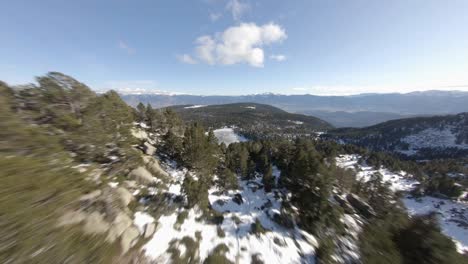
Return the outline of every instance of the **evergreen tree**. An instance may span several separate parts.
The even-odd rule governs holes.
[[[274,186],[274,182],[272,165],[270,163],[266,171],[263,176],[262,183],[263,181],[264,187],[266,192],[270,192],[273,186]]]
[[[140,102],[137,106],[137,114],[138,118],[137,120],[141,122],[145,122],[146,120],[146,116],[147,110],[144,104]]]

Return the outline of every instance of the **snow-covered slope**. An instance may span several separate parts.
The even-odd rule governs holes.
[[[393,191],[408,191],[413,189],[419,182],[413,179],[412,180],[412,176],[403,171],[396,173],[392,172],[385,168],[376,169],[371,166],[364,164],[359,163],[360,155],[340,155],[336,160],[337,166],[348,169],[352,169],[356,170],[356,175],[358,180],[366,181],[369,180],[371,175],[375,173],[380,173],[382,176],[382,180],[391,184],[390,187]]]
[[[407,146],[408,150],[397,150],[407,155],[412,155],[417,154],[420,149],[429,148],[449,148],[468,149],[468,144],[463,142],[457,143],[457,136],[456,127],[452,126],[448,126],[441,128],[428,128],[418,132],[418,133],[408,135],[402,138],[401,141],[408,144]]]
[[[409,118],[388,121],[377,125],[359,129],[351,128],[338,129],[331,131],[325,136],[343,143],[354,144],[374,150],[392,152],[416,159],[426,159],[449,158],[464,157],[468,156],[468,113],[461,113],[456,115]]]
[[[219,226],[200,219],[202,213],[195,208],[188,210],[188,216],[182,224],[178,224],[178,215],[183,212],[184,208],[179,208],[175,212],[159,217],[157,230],[144,248],[146,255],[159,263],[165,263],[170,262],[172,247],[176,247],[181,257],[189,251],[181,240],[188,237],[199,243],[199,257],[201,262],[209,256],[217,246],[225,244],[229,250],[225,256],[234,263],[250,263],[253,258],[260,259],[267,263],[313,263],[317,242],[313,236],[297,227],[288,229],[274,222],[271,218],[281,210],[281,202],[285,195],[281,190],[275,189],[270,193],[265,193],[261,185],[261,177],[250,181],[239,181],[239,190],[222,193],[215,187],[209,190],[209,199],[213,209],[223,214],[224,218]],[[180,194],[181,186],[186,170],[177,169],[169,164],[162,164],[173,180],[167,191],[174,199]],[[268,232],[257,234],[251,234],[251,226],[258,220]],[[144,222],[151,218],[147,216],[141,217],[147,213],[139,212],[138,222]],[[274,175],[279,178],[279,171],[275,168]]]
[[[460,201],[454,201],[445,199],[441,199],[429,196],[424,196],[420,198],[415,198],[408,195],[402,200],[410,215],[419,214],[425,214],[431,212],[437,212],[439,217],[439,221],[443,232],[454,240],[460,252],[468,251],[468,203]],[[375,169],[365,164],[359,163],[360,155],[341,155],[336,160],[336,165],[343,168],[354,169],[357,173],[357,178],[364,181],[368,180],[370,175],[374,173],[381,173],[383,177],[383,181],[390,182],[392,191],[411,191],[419,182],[414,180],[411,175],[403,171],[395,173],[385,168]]]

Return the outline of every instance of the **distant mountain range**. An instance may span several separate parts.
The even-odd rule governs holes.
[[[213,105],[208,106],[202,105],[190,105],[172,106],[170,108],[177,112],[185,122],[198,122],[209,128],[234,127],[244,134],[252,138],[261,138],[279,135],[284,136],[305,134],[309,135],[314,133],[328,130],[334,127],[325,121],[315,117],[306,115],[289,113],[278,108],[268,105],[252,103],[233,103],[235,104]]]
[[[349,96],[332,96],[298,95],[263,94],[234,96],[206,96],[175,94],[160,94],[128,93],[122,94],[122,98],[130,105],[135,106],[140,102],[151,105],[158,108],[176,105],[211,105],[248,102],[272,105],[288,112],[312,115],[322,118],[336,127],[363,127],[398,118],[420,116],[454,114],[468,111],[468,92],[456,91],[425,91],[402,94],[397,93],[383,94],[364,94]]]

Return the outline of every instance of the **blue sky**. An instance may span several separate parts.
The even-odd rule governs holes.
[[[468,0],[380,0],[305,0],[301,1],[267,0],[86,0],[74,1],[54,0],[0,1],[0,37],[0,79],[11,84],[32,82],[34,77],[50,71],[59,71],[70,75],[96,89],[128,89],[157,90],[195,94],[248,94],[269,92],[288,94],[353,94],[367,92],[403,92],[432,89],[447,90],[468,90]]]

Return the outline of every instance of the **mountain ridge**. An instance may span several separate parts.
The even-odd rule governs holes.
[[[131,94],[121,95],[123,100],[132,106],[136,106],[138,103],[149,104],[157,108],[162,108],[177,105],[211,105],[235,103],[248,102],[272,105],[288,112],[303,114],[309,114],[314,111],[321,111],[332,112],[337,118],[341,119],[345,118],[350,121],[344,124],[340,123],[334,123],[335,126],[367,126],[392,119],[396,115],[403,116],[450,114],[454,114],[468,111],[468,92],[439,91],[435,95],[433,91],[402,94],[365,94],[357,96],[326,96],[304,95],[286,95],[268,94],[233,96],[212,96],[178,95]],[[357,112],[372,112],[376,119],[371,118],[367,119],[359,116],[348,114]],[[326,121],[333,123],[332,119]],[[354,120],[358,125],[353,125]],[[339,112],[346,112],[344,115]],[[427,105],[431,105],[429,110]]]

